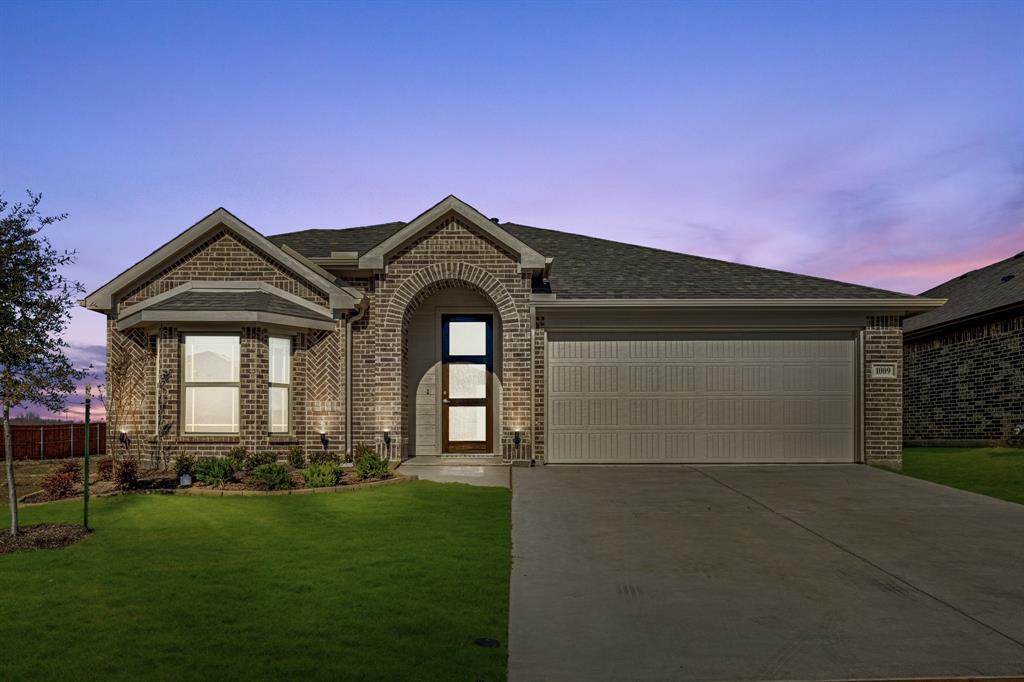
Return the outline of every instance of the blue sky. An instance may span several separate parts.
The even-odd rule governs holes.
[[[46,209],[72,213],[51,235],[56,244],[80,253],[73,274],[92,290],[219,205],[226,207],[264,233],[409,219],[450,192],[502,220],[508,220],[913,292],[1024,249],[1024,2],[690,3],[7,3],[0,8],[0,192],[14,200],[27,188],[44,192]],[[102,362],[103,320],[81,310],[68,335],[80,357]]]

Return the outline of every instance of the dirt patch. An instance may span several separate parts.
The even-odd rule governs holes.
[[[0,555],[20,551],[59,549],[75,543],[84,538],[91,532],[79,525],[61,524],[39,524],[22,527],[17,536],[12,536],[5,530],[0,536]]]

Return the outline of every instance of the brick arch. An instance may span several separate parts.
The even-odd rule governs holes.
[[[418,306],[431,295],[446,289],[466,289],[482,295],[493,306],[501,321],[500,341],[503,354],[503,373],[517,370],[521,360],[510,356],[508,351],[517,337],[525,334],[524,316],[504,284],[488,271],[465,262],[443,262],[429,265],[406,277],[390,296],[379,326],[378,349],[396,349],[395,361],[379,368],[378,393],[379,397],[378,428],[389,430],[407,443],[411,422],[407,409],[409,392],[407,360],[409,323]],[[506,395],[507,390],[503,381],[502,396],[502,426],[496,439],[496,447],[505,428],[507,406],[517,405],[512,395]]]
[[[513,330],[519,323],[519,316],[514,300],[502,283],[486,270],[467,263],[445,262],[427,266],[407,278],[392,296],[384,318],[387,325],[400,324],[404,333],[410,317],[420,303],[428,297],[444,289],[467,288],[481,294],[491,302],[498,312],[504,328]]]

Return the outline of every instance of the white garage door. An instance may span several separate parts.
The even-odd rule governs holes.
[[[547,358],[547,459],[553,463],[738,463],[849,462],[854,460],[856,342],[851,334],[671,336],[550,334]]]

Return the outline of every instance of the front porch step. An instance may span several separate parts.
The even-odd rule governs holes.
[[[424,456],[420,455],[409,459],[400,464],[402,468],[409,468],[419,466],[472,466],[476,467],[483,466],[496,466],[509,467],[508,463],[502,461],[500,457],[496,456],[481,456],[477,457],[465,456]]]

